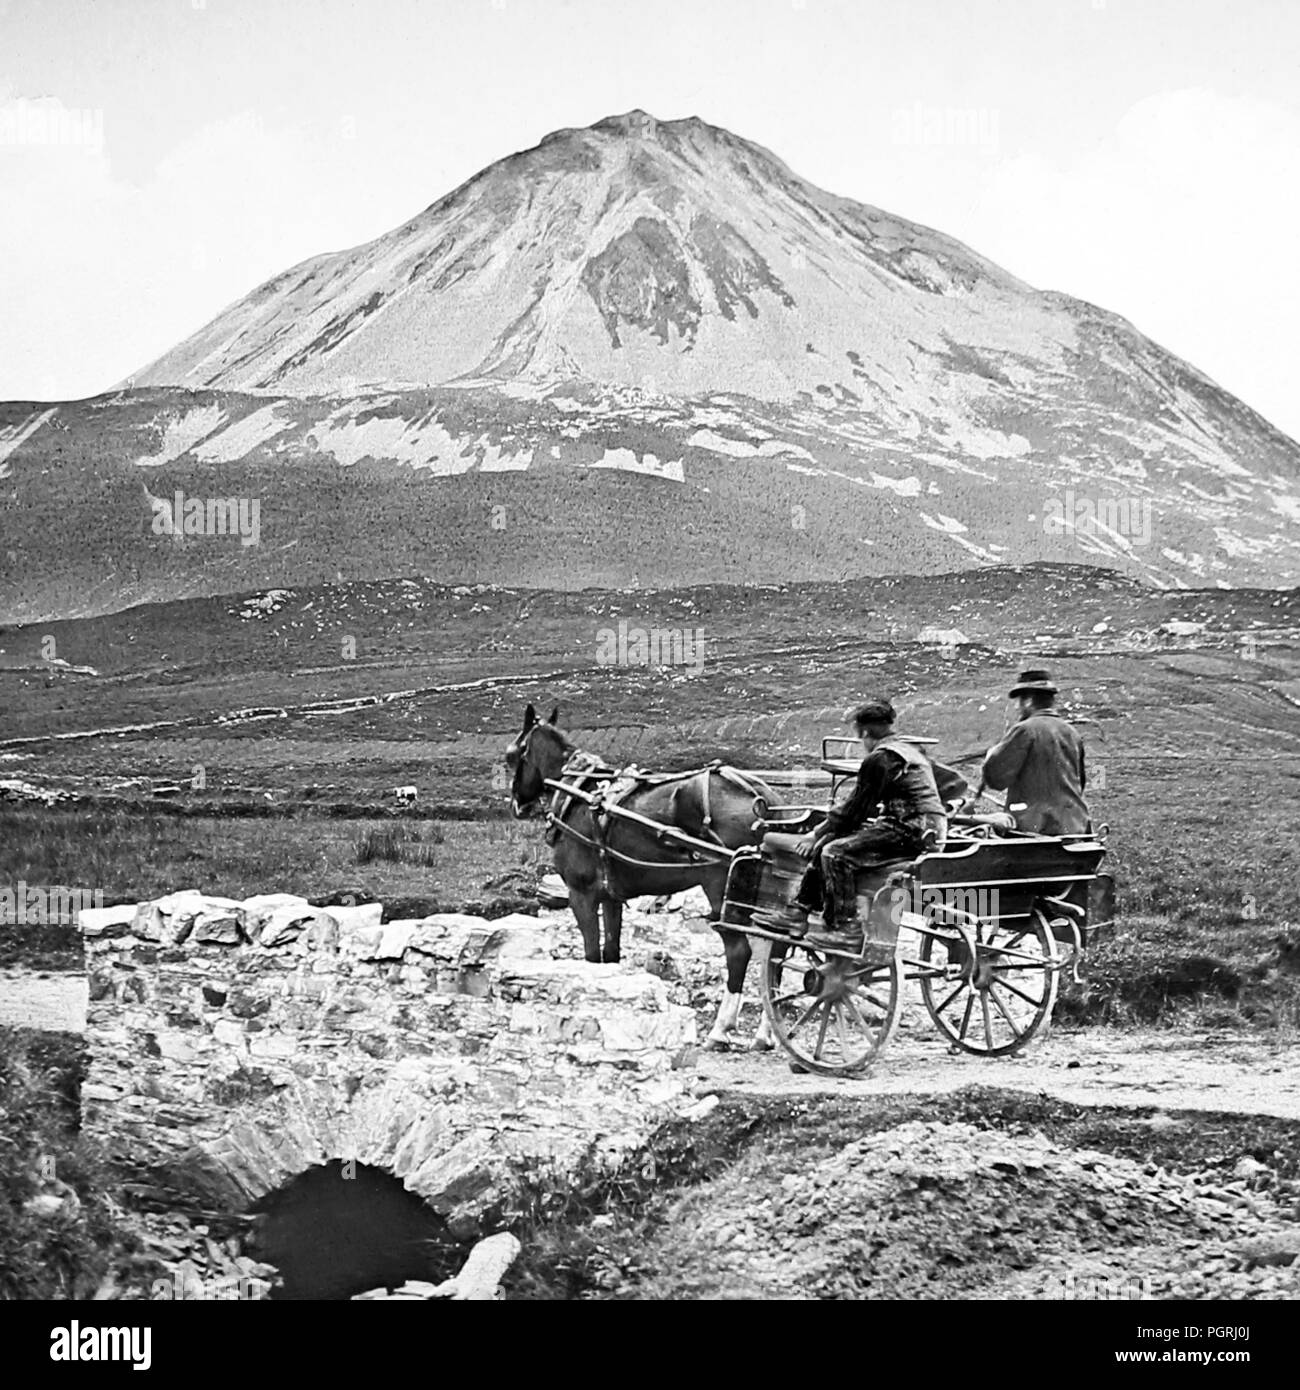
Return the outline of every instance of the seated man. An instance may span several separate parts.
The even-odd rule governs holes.
[[[819,828],[800,838],[797,848],[801,856],[811,860],[792,905],[780,913],[755,915],[755,920],[802,936],[808,925],[808,915],[828,901],[834,930],[808,935],[810,944],[857,950],[861,942],[863,928],[857,917],[855,871],[894,860],[915,858],[923,852],[925,831],[935,831],[935,848],[942,847],[948,826],[930,761],[917,747],[893,735],[895,712],[888,699],[866,703],[853,713],[854,725],[867,754],[860,766],[852,795],[834,807]]]
[[[1003,739],[987,752],[980,787],[1007,791],[1007,806],[1022,805],[1014,820],[1018,829],[1046,835],[1077,834],[1090,830],[1089,810],[1083,795],[1087,784],[1083,741],[1074,726],[1053,707],[1058,689],[1044,670],[1031,670],[1023,672],[1008,697],[1017,701],[1018,719]]]

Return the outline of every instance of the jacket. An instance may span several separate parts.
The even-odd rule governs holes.
[[[824,827],[826,834],[845,835],[860,829],[866,821],[880,814],[914,830],[922,828],[927,814],[943,817],[946,809],[936,788],[934,772],[928,758],[913,745],[891,736],[880,741],[860,766],[853,792],[829,812]]]
[[[1083,794],[1086,784],[1084,745],[1075,728],[1055,709],[1039,710],[1018,722],[986,755],[983,780],[989,788],[1006,791],[1008,808],[1014,803],[1025,803],[1026,810],[1014,812],[1018,829],[1050,835],[1086,832],[1090,827],[1089,812]]]

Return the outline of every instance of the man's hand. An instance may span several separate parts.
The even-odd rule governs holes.
[[[794,847],[799,856],[805,859],[812,859],[817,847],[818,839],[816,832],[808,832],[796,840]]]

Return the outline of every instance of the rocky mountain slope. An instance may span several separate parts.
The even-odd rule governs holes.
[[[0,622],[91,612],[164,597],[419,572],[449,583],[489,580],[547,587],[815,579],[1042,560],[1104,564],[1164,586],[1291,583],[1300,577],[1300,448],[1247,407],[1112,313],[1024,284],[949,237],[812,187],[764,149],[695,119],[665,122],[634,112],[555,134],[485,170],[396,230],[362,247],[314,258],[264,284],[110,396],[63,406],[0,405]],[[159,536],[157,502],[184,496],[257,499],[262,519],[256,538],[206,529]],[[49,530],[59,523],[78,544],[50,547]]]

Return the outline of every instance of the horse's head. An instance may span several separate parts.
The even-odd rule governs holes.
[[[529,704],[526,709],[523,728],[519,736],[506,747],[505,762],[512,775],[511,794],[511,809],[516,818],[525,818],[533,814],[547,793],[544,780],[558,777],[572,748],[564,734],[556,726],[558,707],[554,709],[546,722],[539,721],[533,705]]]

